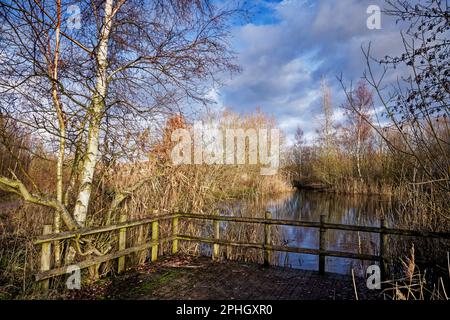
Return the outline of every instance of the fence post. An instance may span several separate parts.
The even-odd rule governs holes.
[[[140,225],[138,228],[138,236],[137,243],[140,245],[145,243],[146,241],[146,237],[148,232],[146,232],[147,230],[147,226],[145,225]],[[142,250],[144,251],[136,252],[136,256],[138,259],[137,263],[140,265],[144,265],[147,260],[148,252],[148,250]]]
[[[213,222],[214,236],[216,240],[219,240],[220,238],[220,221],[218,220],[214,220]],[[215,243],[214,242],[213,249],[213,260],[219,260],[220,256],[220,245]]]
[[[118,250],[120,251],[126,249],[126,228],[121,228],[119,231],[119,246]],[[118,258],[118,273],[122,273],[125,269],[125,260],[126,258],[127,257],[123,256]],[[124,214],[123,213],[120,217],[120,223],[126,222],[127,218],[128,217]]]
[[[172,254],[174,254],[178,253],[178,223],[179,219],[180,218],[176,217],[172,219],[172,235],[174,238],[174,239],[172,243]]]
[[[380,265],[381,277],[382,281],[385,277],[386,267],[384,256],[385,258],[385,248],[387,241],[387,235],[384,231],[387,227],[386,220],[382,217],[380,220],[380,228],[382,229],[379,235],[380,251],[379,249],[380,255]]]
[[[159,247],[157,242],[159,239],[159,221],[156,221],[152,222],[152,241],[156,243],[152,246],[151,257],[151,261],[154,262],[158,259],[158,249]]]
[[[41,255],[41,263],[40,270],[41,272],[50,270],[51,264],[51,242],[47,242],[42,244]],[[49,289],[49,285],[50,281],[49,279],[45,279],[40,282],[41,289],[44,291],[48,291]],[[52,233],[52,225],[44,225],[43,231],[43,235],[48,235]]]
[[[321,214],[320,219],[320,229],[319,250],[321,251],[325,251],[326,249],[326,227],[325,229],[324,225],[326,222],[326,216]],[[325,266],[326,261],[326,257],[324,254],[320,254],[319,257],[319,272],[320,276],[325,274],[326,264]]]
[[[264,229],[264,248],[265,246],[264,255],[264,265],[265,267],[269,267],[271,262],[271,254],[270,250],[266,248],[266,246],[271,244],[271,225],[267,223],[267,221],[271,219],[271,213],[267,211],[265,212],[265,216],[266,224],[265,222]]]

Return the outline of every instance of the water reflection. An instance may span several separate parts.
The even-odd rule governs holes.
[[[379,197],[341,196],[332,194],[308,192],[296,192],[283,201],[269,202],[267,208],[275,218],[302,221],[319,221],[322,214],[326,216],[326,221],[333,223],[369,226],[379,226],[379,212],[388,210],[388,203]],[[334,230],[328,230],[326,234],[327,250],[377,255],[379,252],[379,235],[362,232],[353,232]],[[309,248],[319,248],[319,230],[310,228],[279,227],[284,243],[294,247]],[[352,269],[359,275],[363,275],[366,268],[375,262],[333,257],[326,257],[326,271],[344,274],[350,274]],[[291,267],[312,270],[316,270],[318,265],[318,256],[302,254],[282,253],[279,257],[279,264]]]
[[[296,192],[281,195],[276,198],[266,199],[258,199],[228,203],[225,210],[230,214],[262,217],[265,211],[270,211],[273,218],[300,221],[319,221],[321,213],[325,215],[327,221],[333,223],[372,226],[379,226],[378,213],[389,209],[389,202],[379,197],[341,196],[333,194],[310,192]],[[326,234],[327,249],[337,251],[371,254],[375,255],[379,253],[379,235],[362,232],[353,232],[333,230],[328,230]],[[319,230],[314,228],[305,228],[281,226],[274,228],[274,244],[303,248],[319,248]],[[310,270],[318,270],[318,256],[304,254],[284,253],[278,253],[274,258],[273,263],[280,265]],[[356,260],[343,258],[326,257],[326,271],[344,274],[350,274],[352,269],[359,275],[363,275],[366,267],[374,262]]]
[[[341,195],[308,191],[299,192],[282,194],[275,197],[234,201],[221,204],[222,214],[263,218],[266,211],[271,212],[273,218],[300,221],[320,221],[320,216],[324,213],[327,222],[341,224],[368,226],[380,226],[380,217],[384,215],[388,227],[411,229],[403,223],[402,214],[389,199],[381,196]],[[448,240],[418,238],[394,236],[389,235],[385,248],[386,257],[389,261],[388,271],[390,276],[401,271],[401,264],[398,259],[407,256],[412,243],[415,247],[416,261],[424,261],[423,268],[433,268],[437,265],[446,265],[446,259],[450,246]],[[326,235],[327,250],[375,255],[379,255],[379,234],[334,230],[327,230]],[[308,248],[319,248],[319,229],[279,226],[272,228],[272,240],[274,245],[286,245],[291,247]],[[237,241],[262,243],[264,238],[263,227],[250,224],[222,223],[222,234],[225,239]],[[326,257],[326,271],[350,275],[353,268],[356,275],[363,277],[368,266],[378,262],[332,257]],[[318,270],[318,256],[305,254],[283,253],[278,253],[273,256],[273,264],[301,269]],[[262,250],[229,247],[223,249],[227,257],[231,259],[240,259],[248,261],[262,261]]]

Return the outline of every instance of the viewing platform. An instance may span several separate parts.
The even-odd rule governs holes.
[[[164,257],[155,262],[131,269],[118,276],[105,279],[76,293],[72,298],[79,299],[98,299],[179,300],[325,300],[356,300],[355,290],[352,277],[331,273],[321,275],[317,272],[272,266],[267,268],[258,264],[229,261],[214,261],[207,257],[196,257],[184,255],[173,255]],[[359,300],[383,299],[381,290],[368,290],[365,279],[355,277],[356,289]]]

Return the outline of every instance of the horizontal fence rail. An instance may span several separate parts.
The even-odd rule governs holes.
[[[325,270],[325,256],[375,261],[379,261],[382,269],[384,268],[385,247],[387,240],[387,235],[396,235],[417,237],[450,239],[450,233],[417,231],[391,228],[387,228],[384,220],[380,219],[380,227],[374,227],[327,223],[323,214],[319,222],[298,221],[281,219],[272,219],[267,211],[264,218],[254,218],[230,216],[186,213],[177,213],[157,216],[150,218],[131,221],[126,221],[126,216],[121,216],[120,223],[99,227],[84,228],[76,231],[71,231],[51,234],[51,225],[44,226],[44,233],[35,240],[34,245],[41,245],[41,261],[40,272],[36,274],[36,281],[40,282],[43,289],[48,290],[50,278],[66,274],[68,266],[60,267],[51,269],[51,245],[63,240],[76,239],[86,236],[115,231],[119,234],[119,244],[118,251],[100,256],[90,257],[83,261],[75,263],[81,269],[118,259],[118,273],[123,272],[125,268],[125,256],[151,248],[151,261],[156,261],[158,257],[158,250],[160,246],[168,242],[172,243],[172,254],[176,254],[178,250],[178,241],[185,241],[209,244],[213,246],[213,259],[219,259],[220,246],[230,246],[259,249],[264,250],[264,265],[270,265],[271,252],[285,252],[315,255],[319,256],[319,273],[323,274]],[[336,230],[375,233],[380,234],[380,248],[379,255],[335,251],[326,249],[325,235],[327,230]],[[319,249],[314,249],[275,245],[271,244],[271,226],[285,226],[315,228],[319,229]],[[252,243],[220,239],[220,222],[246,223],[264,225],[264,238],[262,243]],[[213,221],[214,239],[179,234],[179,219],[194,220]],[[126,248],[127,229],[150,224],[152,229],[151,241],[132,247]],[[168,220],[172,222],[171,235],[163,239],[159,238],[159,222]]]
[[[185,218],[189,218],[203,220],[224,221],[233,222],[248,223],[261,224],[278,225],[299,227],[320,228],[321,224],[320,222],[298,221],[293,220],[275,219],[253,218],[228,216],[216,215],[191,214],[189,213],[180,213],[179,216]],[[322,225],[327,229],[331,229],[347,231],[354,231],[376,233],[382,233],[394,235],[400,235],[417,237],[438,238],[450,239],[450,233],[439,232],[416,231],[401,229],[389,228],[362,226],[341,224],[325,223]]]
[[[322,255],[355,259],[367,260],[376,261],[380,259],[379,256],[335,251],[315,249],[283,246],[279,246],[267,244],[263,244],[242,242],[223,240],[203,238],[201,237],[187,236],[182,235],[178,236],[179,241],[180,240],[208,243],[218,245],[233,246],[251,248],[268,250],[273,251],[296,253],[308,254],[315,255]]]
[[[119,230],[123,228],[129,228],[143,225],[150,224],[154,222],[172,219],[181,216],[178,214],[173,214],[169,215],[162,215],[144,219],[123,222],[106,226],[85,228],[79,230],[73,231],[62,232],[55,234],[43,235],[38,237],[34,243],[37,245],[49,242],[71,239],[83,236],[98,234],[103,233]]]
[[[119,251],[113,253],[84,260],[75,264],[81,269],[84,269],[91,266],[97,265],[101,263],[117,259],[133,253],[142,251],[174,240],[174,236],[157,241],[153,241],[137,246],[132,247]],[[53,277],[63,275],[67,273],[67,266],[61,267],[50,270],[45,271],[38,273],[35,277],[36,281],[39,281],[52,278]]]

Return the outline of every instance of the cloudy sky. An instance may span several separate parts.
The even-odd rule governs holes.
[[[233,47],[238,54],[239,64],[243,67],[243,72],[227,81],[227,85],[215,93],[218,106],[229,108],[238,112],[250,112],[258,107],[277,118],[279,126],[286,132],[291,141],[297,125],[304,130],[307,138],[312,139],[317,125],[317,116],[320,112],[320,82],[322,77],[326,77],[332,89],[334,106],[336,110],[344,100],[342,89],[336,77],[341,74],[347,82],[356,82],[362,77],[365,66],[365,60],[360,47],[372,43],[372,52],[374,56],[383,57],[387,54],[401,53],[400,28],[393,19],[381,14],[381,30],[371,30],[367,28],[367,8],[371,5],[379,5],[382,9],[386,6],[383,0],[324,0],[320,1],[304,0],[287,0],[283,1],[265,0],[251,1],[252,18],[247,22],[235,27],[233,34]],[[339,120],[339,109],[335,117]]]

